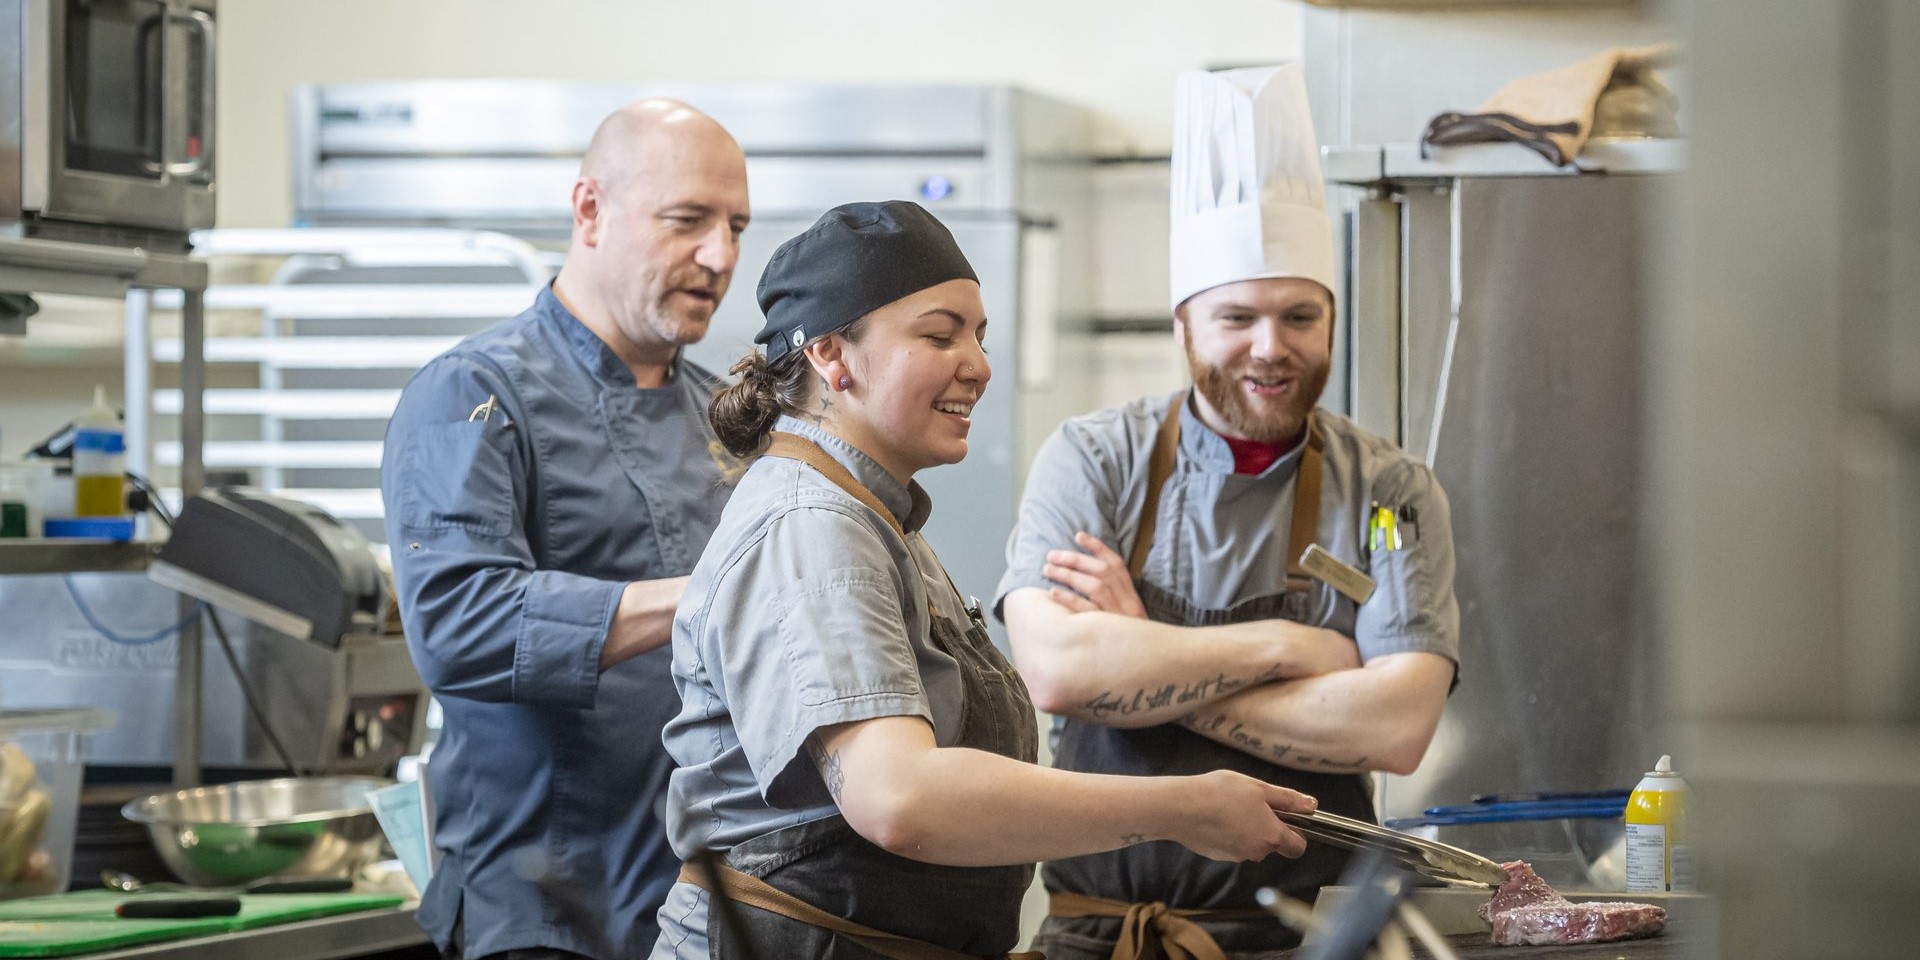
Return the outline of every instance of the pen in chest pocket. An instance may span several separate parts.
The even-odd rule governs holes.
[[[474,407],[467,418],[469,422],[489,423],[496,410],[501,410],[496,394],[489,394],[486,401]],[[506,417],[502,410],[502,423],[505,428],[512,429],[514,425],[512,420]]]
[[[1375,502],[1370,506],[1366,541],[1370,552],[1390,551],[1400,549],[1403,543],[1395,516],[1395,511]]]

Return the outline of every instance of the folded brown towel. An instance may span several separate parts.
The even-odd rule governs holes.
[[[1570,164],[1591,137],[1612,135],[1677,136],[1677,99],[1659,78],[1655,68],[1671,60],[1677,50],[1676,44],[1663,44],[1639,48],[1613,48],[1568,66],[1511,81],[1472,113],[1445,112],[1432,119],[1421,139],[1423,157],[1431,146],[1471,142],[1514,141],[1526,145],[1556,165]]]

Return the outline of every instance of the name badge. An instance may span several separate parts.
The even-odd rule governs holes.
[[[1358,569],[1338,559],[1320,547],[1316,542],[1306,548],[1299,560],[1300,567],[1310,575],[1326,583],[1358,604],[1364,604],[1376,588],[1376,582]]]

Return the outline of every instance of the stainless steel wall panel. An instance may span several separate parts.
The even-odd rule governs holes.
[[[1480,2],[1443,5],[1398,3],[1364,7],[1304,4],[1301,13],[1301,49],[1308,72],[1307,84],[1320,143],[1331,145],[1412,142],[1432,116],[1445,110],[1471,109],[1512,79],[1554,69],[1612,46],[1637,46],[1671,38],[1671,29],[1653,14],[1658,4],[1611,2],[1582,3],[1581,9],[1548,2]]]
[[[1630,785],[1658,756],[1650,734],[1657,653],[1637,627],[1636,544],[1642,282],[1637,245],[1593,242],[1593,237],[1638,237],[1645,179],[1592,177],[1571,180],[1499,179],[1457,181],[1458,299],[1461,317],[1434,468],[1452,504],[1462,636],[1461,679],[1421,773],[1386,799],[1396,814],[1466,799],[1475,793],[1597,789]],[[1409,414],[1416,431],[1433,417],[1432,370],[1449,315],[1430,307],[1409,310]],[[1432,235],[1421,223],[1446,197],[1415,201],[1412,229]]]
[[[1344,323],[1349,328],[1350,362],[1338,365],[1350,371],[1351,414],[1358,424],[1392,440],[1401,437],[1402,354],[1400,205],[1384,195],[1357,200],[1350,220],[1351,256],[1348,264],[1350,295]]]
[[[61,576],[0,577],[0,671],[0,700],[10,708],[96,706],[116,714],[116,724],[91,738],[88,763],[107,766],[164,767],[176,762],[176,715],[169,692],[178,684],[179,648],[174,639],[134,646],[117,642],[96,631],[83,617]],[[228,614],[222,618],[235,645],[236,659],[278,734],[303,765],[317,768],[338,753],[339,731],[350,695],[419,690],[421,686],[399,638],[353,642],[345,653],[277,634]],[[280,762],[247,712],[232,670],[209,633],[205,655],[195,659],[203,692],[198,753],[205,766],[273,770]],[[136,574],[72,575],[71,589],[100,621],[121,635],[146,635],[179,619],[179,596]],[[424,708],[409,731],[394,731],[416,745],[424,732]],[[353,769],[352,762],[336,761],[334,769]]]
[[[1388,435],[1412,455],[1427,460],[1434,414],[1438,411],[1436,396],[1444,360],[1448,325],[1455,304],[1453,216],[1451,190],[1445,185],[1420,184],[1406,186],[1401,194],[1401,324],[1400,435]]]

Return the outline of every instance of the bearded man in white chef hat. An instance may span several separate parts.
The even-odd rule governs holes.
[[[1188,74],[1179,79],[1172,185],[1171,281],[1175,339],[1188,358],[1194,387],[1069,419],[1047,440],[1033,464],[995,605],[1035,704],[1055,715],[1054,764],[1070,770],[1156,776],[1233,770],[1312,794],[1325,812],[1373,821],[1369,773],[1412,773],[1428,749],[1458,666],[1458,625],[1448,504],[1429,467],[1317,403],[1329,377],[1336,317],[1333,241],[1302,70],[1289,66]],[[1157,955],[1175,945],[1198,958],[1259,955],[1293,946],[1294,936],[1258,908],[1254,892],[1266,886],[1309,900],[1344,868],[1345,852],[1315,843],[1298,860],[1215,862],[1143,832],[1118,852],[1045,864],[1051,913],[1034,945],[1053,960]]]

